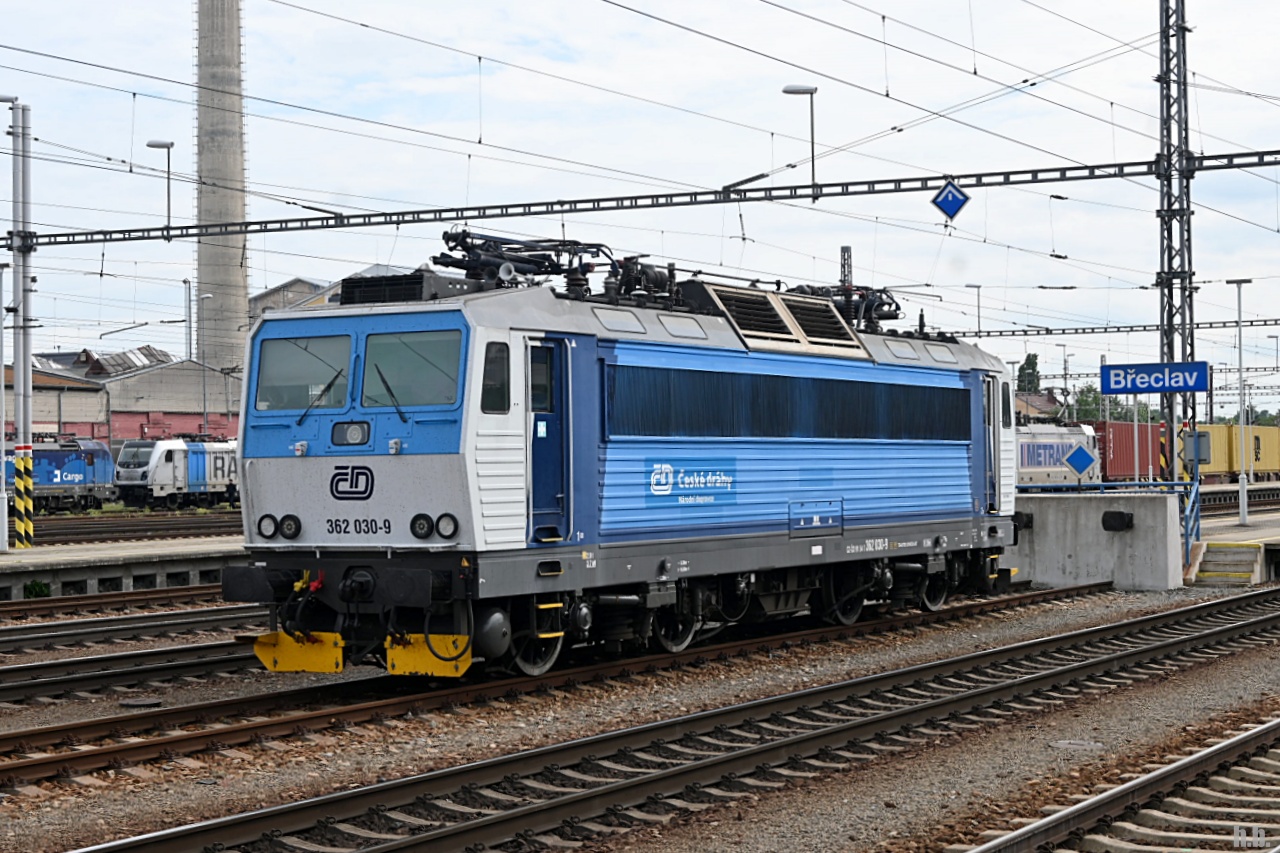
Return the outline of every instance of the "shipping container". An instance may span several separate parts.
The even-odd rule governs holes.
[[[1102,458],[1104,479],[1108,481],[1160,480],[1160,424],[1137,423],[1135,448],[1135,427],[1133,423],[1116,421],[1104,422],[1092,422],[1097,435],[1099,451]]]
[[[1210,460],[1200,464],[1199,470],[1202,482],[1208,484],[1235,482],[1235,470],[1232,466],[1234,441],[1231,426],[1224,424],[1200,425],[1199,430],[1208,434]]]
[[[1246,449],[1244,456],[1244,468],[1250,475],[1250,482],[1268,482],[1280,479],[1280,427],[1245,425],[1244,430],[1244,445]],[[1231,435],[1231,450],[1228,467],[1230,476],[1228,482],[1236,480],[1236,473],[1241,470],[1239,447],[1240,441],[1240,426],[1223,425]]]

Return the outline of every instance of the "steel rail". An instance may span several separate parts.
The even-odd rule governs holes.
[[[766,640],[745,640],[694,649],[560,670],[538,677],[517,677],[479,684],[464,684],[405,696],[401,692],[407,681],[400,677],[378,676],[359,681],[362,702],[344,707],[331,707],[352,692],[351,682],[299,689],[280,694],[222,700],[0,733],[0,753],[27,752],[73,742],[78,748],[74,753],[59,753],[0,763],[0,777],[14,783],[144,761],[165,754],[191,754],[218,744],[228,746],[332,727],[336,719],[348,724],[476,702],[629,675],[636,670],[692,664],[708,658],[813,641],[812,631],[771,637]],[[1018,594],[985,601],[968,602],[938,613],[913,614],[918,625],[927,617],[935,623],[941,615],[953,619],[990,612],[996,604],[1004,609],[1099,592],[1111,587],[1106,583]],[[177,727],[211,719],[255,715],[292,703],[329,706],[281,717],[222,725],[212,730],[172,733]],[[87,748],[90,741],[108,736],[138,735],[156,731],[171,732],[163,736]],[[883,632],[904,626],[900,617],[862,623]],[[382,691],[397,694],[388,699],[368,700]]]
[[[54,645],[151,636],[171,632],[175,633],[228,628],[249,624],[267,618],[268,610],[260,605],[231,605],[180,612],[169,611],[41,623],[0,626],[0,651],[40,648]]]
[[[57,615],[73,612],[94,612],[140,606],[151,606],[193,602],[221,598],[221,587],[218,583],[197,585],[154,588],[80,595],[67,595],[4,601],[0,601],[0,619],[34,616]]]
[[[156,650],[138,651],[65,660],[15,665],[0,668],[0,701],[21,701],[32,696],[46,696],[190,675],[206,675],[211,672],[260,665],[253,653],[240,642],[228,641],[170,647]]]
[[[552,830],[585,815],[599,815],[687,788],[796,762],[798,756],[813,755],[887,733],[1010,702],[1062,684],[1280,629],[1280,591],[1242,595],[1225,606],[1186,608],[1197,615],[1191,621],[1183,610],[1139,619],[1128,625],[1090,629],[854,680],[663,721],[348,791],[84,848],[83,853],[173,853],[219,843],[226,847],[326,826],[401,805],[447,798],[459,792],[519,783],[519,779],[585,761],[654,749],[689,736],[702,736],[804,712],[823,703],[857,701],[851,694],[874,697],[891,685],[920,685],[932,674],[957,679],[983,665],[1032,657],[1031,651],[1071,650],[1082,655],[1083,640],[1111,640],[1089,659],[1049,667],[1038,672],[970,679],[978,685],[938,698],[789,735],[722,754],[704,754],[687,764],[620,779],[596,779],[603,784],[522,806],[379,843],[360,845],[362,853],[478,849]],[[1209,622],[1208,628],[1169,638],[1170,622]],[[1126,627],[1130,635],[1149,635],[1140,646],[1110,650]],[[1226,623],[1224,614],[1235,611],[1240,620]]]
[[[1241,734],[1042,819],[975,848],[969,853],[1033,853],[1108,822],[1117,815],[1171,793],[1184,784],[1227,765],[1237,763],[1243,758],[1280,741],[1280,719]],[[1231,840],[1223,838],[1224,845]]]
[[[244,532],[239,512],[220,512],[203,515],[166,515],[117,517],[107,516],[77,517],[41,517],[36,520],[37,545],[74,544],[78,543],[216,535],[232,535]],[[12,522],[9,535],[12,541]]]

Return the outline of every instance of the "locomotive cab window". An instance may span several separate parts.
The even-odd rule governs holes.
[[[481,411],[488,414],[506,414],[510,408],[510,378],[509,349],[507,343],[487,343],[482,381],[481,404]]]
[[[146,468],[155,447],[155,441],[126,441],[122,448],[117,463],[117,467],[128,470],[141,469]]]
[[[263,341],[260,348],[255,407],[259,411],[289,409],[294,410],[340,408],[346,404],[348,393],[348,369],[351,351],[351,337],[344,335],[308,338],[284,338]]]
[[[364,407],[408,407],[452,405],[457,401],[459,368],[461,359],[461,332],[456,330],[441,330],[371,335],[366,340],[362,401]]]
[[[532,412],[554,413],[553,365],[554,349],[548,346],[536,346],[530,350],[530,404]]]
[[[1001,396],[1002,404],[1002,415],[1001,422],[1003,428],[1008,429],[1012,428],[1013,424],[1011,401],[1011,392],[1010,383],[1004,382],[1002,385],[1002,392]]]

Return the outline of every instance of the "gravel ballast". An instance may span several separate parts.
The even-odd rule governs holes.
[[[44,783],[42,796],[12,796],[0,803],[0,850],[58,851],[450,765],[810,686],[1092,626],[1205,600],[1224,592],[1188,589],[1165,593],[1116,593],[968,619],[956,624],[803,648],[642,678],[617,686],[591,686],[416,719],[398,720],[221,754],[197,756],[198,761],[146,765],[156,778],[148,781],[110,770],[93,776],[104,785]],[[1059,712],[942,743],[904,760],[899,756],[657,830],[644,829],[598,845],[601,850],[748,850],[869,850],[888,838],[934,827],[984,801],[1001,800],[1031,784],[1100,757],[1052,748],[1049,741],[1090,740],[1101,742],[1107,756],[1162,738],[1173,728],[1280,690],[1280,670],[1269,648],[1121,690]],[[204,701],[269,685],[298,686],[300,679],[262,674],[241,681],[216,680],[151,692],[173,705]],[[83,701],[0,711],[0,728],[13,729],[89,716]],[[100,705],[119,713],[118,703],[104,699]]]

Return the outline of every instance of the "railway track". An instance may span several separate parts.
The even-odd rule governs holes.
[[[221,587],[218,583],[197,585],[168,587],[81,595],[70,595],[25,599],[13,601],[0,601],[0,620],[43,616],[94,613],[142,607],[197,603],[221,600]]]
[[[1059,810],[1055,814],[972,849],[971,853],[1024,853],[1045,849],[1089,851],[1096,853],[1133,853],[1201,849],[1275,849],[1280,838],[1280,720],[1274,719],[1255,728],[1091,798]]]
[[[676,655],[664,654],[558,670],[537,678],[524,677],[455,684],[406,694],[406,687],[426,682],[382,675],[351,682],[167,708],[152,709],[100,719],[0,733],[0,783],[10,785],[147,761],[162,756],[187,754],[399,716],[579,684],[729,656],[771,651],[784,645],[832,639],[845,629],[827,628],[689,649]],[[874,633],[896,628],[951,619],[1104,591],[1109,584],[1096,584],[1085,587],[1033,592],[961,604],[940,613],[906,614],[859,624],[857,633]],[[34,689],[47,684],[65,692],[67,683],[44,681],[32,685]],[[0,669],[0,700],[4,697],[4,669]]]
[[[1061,706],[1069,701],[1280,639],[1280,590],[1265,590],[1189,608],[759,700],[261,810],[86,848],[97,853],[165,853],[189,849],[258,850],[261,839],[274,839],[288,849],[346,851],[449,851],[503,845],[504,849],[554,848],[669,820],[674,813],[687,813],[860,763],[929,739],[979,730],[1012,717]]]
[[[1238,490],[1230,490],[1201,491],[1201,513],[1203,517],[1226,516],[1239,513],[1239,501]],[[1255,511],[1274,509],[1280,507],[1280,484],[1272,485],[1254,485],[1249,488],[1249,509]]]
[[[200,514],[162,513],[138,514],[114,514],[95,516],[40,516],[34,521],[35,545],[54,545],[241,534],[243,530],[240,513],[236,511],[219,511]],[[11,524],[9,533],[11,545],[13,541]]]
[[[230,605],[182,612],[147,613],[34,624],[0,626],[0,652],[45,648],[57,646],[215,630],[223,630],[265,625],[269,611],[260,605]]]
[[[0,702],[19,702],[38,697],[53,697],[98,690],[108,687],[135,685],[187,676],[201,676],[261,666],[250,648],[237,640],[196,644],[165,648],[0,667]]]

